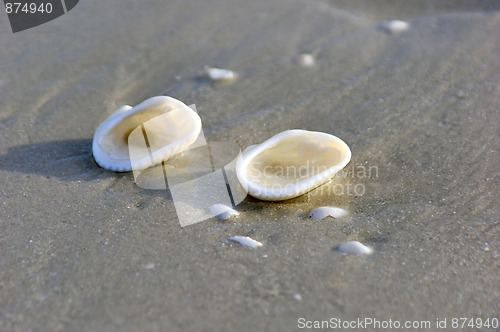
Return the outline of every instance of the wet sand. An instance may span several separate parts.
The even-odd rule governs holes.
[[[163,1],[111,0],[104,2],[82,1],[66,15],[39,27],[12,35],[5,15],[0,15],[0,284],[0,330],[32,330],[289,331],[298,329],[298,320],[365,319],[432,322],[459,317],[500,319],[499,127],[500,119],[500,6],[494,1],[444,1],[439,7],[428,0],[393,6],[390,1],[283,1],[176,1],[168,4]],[[122,104],[134,105],[154,95],[168,95],[197,106],[207,140],[231,142],[242,148],[261,142],[283,130],[297,128],[327,132],[342,138],[353,150],[349,175],[296,199],[275,203],[248,198],[237,207],[240,217],[227,221],[212,219],[181,228],[169,191],[142,189],[134,183],[132,173],[114,173],[97,167],[91,156],[92,137],[97,126]],[[236,70],[240,76],[234,84],[213,84],[202,75],[205,65]],[[348,219],[313,221],[306,216],[313,208],[328,205],[349,209]],[[345,255],[334,248],[354,239],[374,248],[373,256]],[[400,18],[410,23],[409,31],[390,35],[378,28],[381,21]],[[235,235],[250,236],[264,244],[259,249],[244,248],[225,240]],[[293,60],[300,53],[315,53],[316,65],[304,69]],[[363,192],[340,195],[333,193],[335,186],[364,188]]]

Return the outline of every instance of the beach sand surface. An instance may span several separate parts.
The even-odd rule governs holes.
[[[297,331],[300,321],[375,319],[382,321],[429,321],[435,330],[436,320],[447,319],[448,329],[454,317],[500,319],[500,171],[500,5],[494,1],[412,1],[393,5],[391,1],[338,1],[276,0],[234,1],[90,0],[81,2],[67,14],[40,27],[12,34],[5,14],[0,14],[0,311],[0,330],[215,331]],[[238,205],[239,217],[224,221],[213,218],[187,227],[180,227],[170,191],[144,189],[135,184],[132,173],[116,173],[99,168],[91,158],[92,137],[97,126],[122,105],[135,105],[155,95],[167,95],[197,106],[207,142],[229,142],[243,149],[285,130],[297,128],[326,132],[342,138],[353,150],[348,174],[296,199],[280,202],[264,202],[248,197]],[[240,78],[231,84],[212,83],[203,75],[205,65],[235,70]],[[349,210],[349,217],[319,221],[308,218],[309,211],[321,206],[337,206]],[[335,248],[348,241],[358,241],[375,249],[370,256],[341,253]],[[402,18],[410,24],[409,30],[392,35],[379,28],[382,21]],[[232,236],[250,236],[264,245],[253,250],[226,240]],[[315,54],[315,66],[301,68],[294,59],[301,53]],[[349,188],[352,192],[336,193],[334,188]]]

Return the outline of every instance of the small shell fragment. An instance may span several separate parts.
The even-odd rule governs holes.
[[[239,215],[239,212],[223,204],[214,204],[210,209],[210,213],[215,217],[222,220],[226,220],[232,216],[237,215],[235,216]]]
[[[143,268],[147,270],[154,269],[155,267],[155,263],[150,262],[150,263],[145,264],[144,263]]]
[[[320,207],[315,209],[308,215],[312,218],[318,220],[322,220],[327,217],[329,216],[333,218],[341,218],[347,215],[348,211],[344,209],[336,207]]]
[[[204,69],[206,74],[209,79],[213,81],[230,82],[236,80],[237,76],[238,76],[236,72],[230,70],[218,68],[210,67],[205,67]]]
[[[312,54],[302,53],[304,54],[300,54],[295,57],[295,61],[299,66],[304,67],[311,67],[315,65],[315,58]]]
[[[261,247],[263,244],[260,242],[253,239],[249,237],[243,236],[232,236],[234,237],[229,237],[228,240],[237,242],[244,246],[247,246],[252,248]]]
[[[393,20],[391,21],[387,21],[383,22],[379,25],[380,29],[384,30],[387,33],[391,34],[395,34],[403,32],[409,29],[410,25],[406,22],[398,20]]]
[[[366,254],[368,255],[373,253],[373,249],[364,245],[361,243],[357,241],[350,241],[338,247],[338,250],[345,252],[353,253],[358,254]]]

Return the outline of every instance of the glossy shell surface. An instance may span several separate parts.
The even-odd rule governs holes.
[[[237,176],[243,188],[252,196],[262,200],[275,201],[285,200],[299,196],[325,183],[336,173],[348,164],[351,158],[351,152],[347,144],[337,137],[327,133],[301,130],[288,130],[274,136],[260,144],[248,147],[242,154],[237,163]]]
[[[126,105],[118,109],[97,128],[94,135],[92,148],[94,159],[99,166],[114,171],[121,172],[144,169],[169,159],[188,148],[197,138],[201,130],[201,120],[197,113],[180,101],[166,96],[157,96],[148,99],[134,107]]]

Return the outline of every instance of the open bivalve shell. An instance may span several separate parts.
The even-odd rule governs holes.
[[[274,136],[260,144],[248,147],[242,154],[237,163],[237,177],[243,187],[251,196],[268,201],[276,201],[290,199],[301,195],[325,183],[337,172],[346,166],[351,158],[351,152],[347,144],[337,137],[326,133],[301,130],[288,130]]]
[[[186,149],[195,142],[201,131],[201,120],[197,113],[180,101],[166,96],[157,96],[148,99],[134,107],[124,106],[117,110],[96,129],[93,139],[92,151],[96,163],[103,168],[119,172],[144,169],[169,159]],[[129,151],[135,152],[130,154]],[[133,155],[132,161],[130,156]]]

